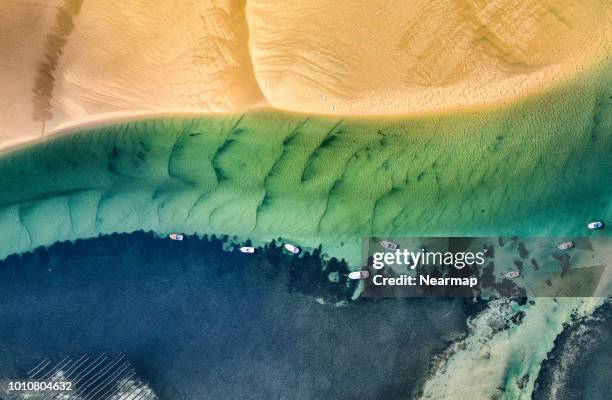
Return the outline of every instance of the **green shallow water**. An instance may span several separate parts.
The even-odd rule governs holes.
[[[0,257],[59,241],[141,229],[168,232],[233,235],[262,242],[279,236],[306,246],[322,246],[327,253],[358,264],[360,239],[365,236],[538,235],[585,235],[584,223],[594,219],[612,221],[612,90],[601,82],[597,85],[575,84],[504,109],[413,118],[340,118],[262,111],[239,115],[160,118],[109,125],[67,135],[8,154],[0,158],[0,231],[12,234],[0,244]]]

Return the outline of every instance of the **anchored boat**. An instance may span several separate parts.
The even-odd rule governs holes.
[[[367,271],[352,271],[354,272],[350,272],[348,276],[350,280],[351,279],[356,280],[361,279],[365,279],[369,277],[369,272]]]
[[[603,222],[597,221],[593,221],[588,224],[587,227],[592,230],[598,229],[602,229],[604,225]]]
[[[517,271],[508,271],[504,276],[509,279],[513,279],[518,277],[521,274]]]
[[[383,240],[380,243],[383,247],[389,250],[395,250],[400,246],[396,243],[392,242]]]
[[[300,252],[300,248],[291,244],[285,243],[284,246],[285,249],[294,254],[298,254]]]

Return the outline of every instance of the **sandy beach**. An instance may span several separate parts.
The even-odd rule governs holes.
[[[401,115],[481,107],[502,102],[515,102],[571,79],[589,79],[611,52],[611,11],[604,1],[594,0],[577,5],[563,0],[522,2],[520,6],[510,1],[497,1],[478,6],[469,2],[417,2],[414,7],[399,7],[391,1],[364,2],[358,6],[353,2],[339,1],[323,5],[310,1],[273,2],[264,0],[207,2],[133,0],[128,3],[116,0],[85,2],[81,0],[9,0],[0,13],[0,51],[7,56],[0,58],[0,151],[39,140],[76,125],[143,116],[176,113],[228,113],[264,107],[315,114]]]

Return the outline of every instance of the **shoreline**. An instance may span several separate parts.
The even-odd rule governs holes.
[[[502,114],[515,107],[519,107],[544,100],[548,96],[554,96],[574,87],[581,91],[597,82],[599,78],[605,79],[605,70],[612,70],[612,66],[605,58],[583,68],[580,74],[558,76],[535,90],[485,102],[462,105],[452,105],[441,108],[408,112],[375,112],[371,113],[351,112],[311,112],[298,109],[284,108],[261,102],[243,108],[224,111],[203,111],[196,109],[179,108],[175,109],[164,109],[157,111],[123,111],[98,114],[61,123],[44,134],[28,135],[22,138],[13,138],[4,142],[0,141],[0,157],[15,151],[71,134],[126,123],[168,118],[189,118],[228,117],[240,115],[263,113],[278,113],[290,116],[308,116],[320,118],[345,118],[357,121],[371,122],[376,120],[387,122],[405,121],[410,122],[424,122],[429,119],[460,118],[464,116],[481,113],[488,115]],[[604,81],[601,86],[609,84]],[[583,79],[590,76],[594,79]]]

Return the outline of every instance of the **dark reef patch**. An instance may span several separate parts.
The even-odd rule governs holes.
[[[565,328],[555,341],[554,347],[544,362],[536,380],[533,400],[604,400],[610,398],[610,382],[612,382],[612,347],[610,343],[612,339],[612,303],[608,302],[594,312],[593,316],[585,319]]]

